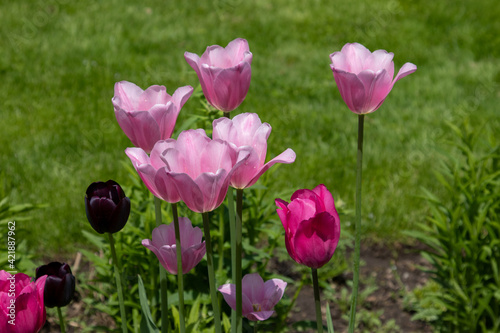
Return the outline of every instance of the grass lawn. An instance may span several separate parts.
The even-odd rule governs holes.
[[[238,37],[247,38],[253,55],[251,88],[238,112],[254,112],[273,127],[269,141],[268,158],[290,147],[298,154],[295,164],[280,167],[271,186],[277,191],[311,188],[322,182],[351,210],[354,206],[357,118],[342,101],[329,67],[329,53],[340,50],[346,42],[360,42],[371,50],[384,49],[395,53],[396,71],[406,62],[417,64],[417,72],[398,82],[381,108],[366,118],[363,193],[363,220],[365,237],[392,242],[401,239],[400,231],[425,218],[426,204],[418,198],[422,186],[441,193],[432,171],[439,166],[443,152],[453,154],[447,142],[450,137],[447,121],[458,125],[466,118],[474,128],[485,133],[484,140],[497,140],[500,126],[499,108],[500,56],[500,8],[496,0],[436,1],[301,1],[291,0],[141,1],[121,0],[72,2],[65,0],[33,1],[21,0],[4,2],[0,11],[0,98],[2,102],[0,129],[0,170],[3,193],[10,193],[11,203],[45,203],[48,207],[33,213],[33,219],[17,226],[27,231],[26,237],[33,250],[46,255],[72,252],[83,240],[80,230],[89,228],[84,211],[84,195],[87,187],[92,181],[113,179],[123,184],[129,179],[121,163],[129,161],[123,151],[131,145],[116,122],[111,101],[114,83],[125,79],[145,88],[154,84],[166,85],[168,93],[183,85],[198,86],[198,78],[183,57],[185,51],[201,54],[209,44],[224,45]],[[200,104],[191,98],[181,111],[180,122],[199,110]],[[352,218],[347,217],[342,222],[346,228]]]

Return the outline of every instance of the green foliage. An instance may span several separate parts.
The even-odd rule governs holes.
[[[422,253],[432,266],[429,272],[439,288],[423,295],[419,301],[420,305],[415,318],[429,319],[440,332],[498,332],[500,328],[500,277],[499,273],[500,257],[500,145],[492,145],[488,151],[482,152],[480,147],[489,141],[483,139],[485,133],[473,132],[466,122],[462,127],[449,126],[459,139],[454,145],[461,154],[461,159],[445,163],[442,171],[436,174],[437,180],[448,193],[450,199],[444,202],[428,191],[424,190],[425,196],[431,207],[431,214],[427,224],[420,224],[420,231],[409,232],[430,248]]]
[[[2,188],[0,192],[0,227],[2,236],[0,246],[0,269],[8,271],[15,271],[24,273],[30,276],[34,276],[36,265],[33,261],[36,257],[32,250],[32,245],[30,248],[27,237],[30,231],[26,224],[33,217],[26,214],[37,210],[45,207],[45,205],[28,203],[18,204],[12,204],[10,197],[10,188]],[[0,176],[0,182],[6,184],[6,180],[3,172]],[[15,244],[8,247],[8,242]]]

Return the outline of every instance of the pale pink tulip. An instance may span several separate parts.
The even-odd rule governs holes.
[[[258,273],[244,275],[242,282],[242,315],[252,321],[262,321],[268,319],[274,312],[273,307],[280,301],[283,296],[287,283],[279,279],[272,279],[264,282]],[[223,295],[226,302],[232,309],[236,309],[236,289],[235,284],[226,284],[219,287],[218,289]]]
[[[333,197],[326,187],[321,184],[312,190],[304,189],[296,191],[292,196],[290,204],[280,199],[276,199],[277,212],[285,230],[285,243],[288,253],[297,263],[302,264],[315,269],[320,268],[330,260],[338,244],[340,233],[340,222],[338,214],[335,208]]]
[[[47,275],[41,277],[35,282],[31,282],[31,278],[27,275],[23,273],[18,273],[13,275],[1,269],[0,274],[0,332],[5,333],[35,333],[40,331],[44,324],[46,319],[46,313],[44,303],[44,291]]]
[[[174,223],[170,223],[169,225],[163,224],[154,229],[152,235],[152,240],[146,239],[142,240],[142,245],[149,249],[155,254],[162,265],[166,270],[172,274],[177,274],[176,240],[175,235]],[[206,252],[205,241],[202,242],[202,231],[197,227],[193,227],[190,220],[185,217],[179,217],[179,226],[182,260],[182,268],[183,274],[186,274],[200,262]]]
[[[162,159],[161,156],[165,150],[174,147],[174,142],[162,140],[155,144],[149,157],[142,148],[128,148],[124,151],[130,159],[132,163],[145,185],[151,193],[157,197],[169,203],[175,203],[181,201],[175,184],[171,181],[167,175],[169,168]]]
[[[186,86],[178,88],[171,97],[167,92],[164,86],[153,85],[145,90],[130,82],[124,81],[115,83],[115,91],[112,100],[114,107],[116,118],[121,128],[134,145],[141,148],[148,153],[150,152],[157,141],[171,138],[179,112],[191,95],[193,91],[192,86]]]
[[[248,159],[249,153],[247,149],[238,151],[231,147],[227,142],[219,140],[210,140],[203,129],[182,131],[177,140],[167,140],[173,147],[163,151],[161,158],[168,167],[167,175],[176,186],[181,199],[192,211],[200,213],[209,212],[217,208],[225,198],[233,171]]]
[[[404,63],[394,79],[394,62],[392,61],[394,54],[383,50],[377,50],[372,53],[365,47],[358,43],[349,43],[344,46],[340,52],[335,52],[330,55],[332,63],[330,66],[333,72],[334,78],[341,95],[341,96],[351,111],[358,114],[367,114],[373,112],[379,108],[393,87],[396,81],[416,71],[417,67],[411,63]]]
[[[283,163],[288,164],[295,161],[296,155],[294,151],[289,148],[279,155],[266,163],[265,162],[267,151],[267,140],[271,132],[271,126],[267,123],[262,123],[257,114],[253,113],[244,113],[236,116],[232,119],[225,117],[217,119],[213,122],[213,138],[223,140],[229,142],[234,148],[248,150],[250,147],[250,155],[246,162],[236,169],[231,178],[230,185],[238,189],[248,188],[257,182],[260,176],[272,166],[277,163]]]
[[[196,71],[204,94],[208,102],[217,109],[225,112],[229,112],[235,109],[242,103],[246,96],[250,85],[252,54],[249,50],[248,42],[244,39],[238,38],[229,43],[226,48],[217,45],[209,46],[201,57],[193,53],[185,52],[184,56],[189,65]]]

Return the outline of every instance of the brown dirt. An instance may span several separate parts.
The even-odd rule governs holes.
[[[397,244],[390,248],[378,245],[363,246],[361,252],[362,265],[360,272],[360,290],[364,289],[363,281],[372,281],[379,288],[367,297],[361,306],[370,310],[383,310],[380,320],[385,323],[394,318],[400,332],[409,333],[431,333],[433,328],[424,322],[411,320],[412,314],[405,310],[403,302],[404,294],[417,287],[421,287],[428,281],[429,277],[417,267],[421,266],[428,267],[428,263],[420,256],[419,251],[424,248],[420,245],[413,246]],[[315,321],[315,311],[313,291],[312,286],[305,286],[301,291],[296,302],[294,313],[289,316],[289,323],[305,320]],[[342,314],[339,309],[335,308],[333,301],[330,305],[335,332],[347,332],[348,322],[341,318]],[[330,283],[339,294],[341,289],[346,287],[346,281],[352,280],[352,273],[338,277]],[[292,298],[294,289],[287,291]],[[315,332],[313,329],[304,332]]]

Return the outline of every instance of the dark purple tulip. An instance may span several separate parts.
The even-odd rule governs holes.
[[[69,265],[65,263],[56,262],[52,262],[47,265],[42,265],[36,269],[36,280],[47,274],[47,278],[45,282],[44,299],[45,306],[50,308],[57,307],[62,307],[68,305],[72,300],[75,289],[75,277],[73,276]]]
[[[90,185],[86,191],[85,204],[87,217],[91,225],[98,233],[102,234],[106,232],[115,233],[121,230],[125,225],[128,219],[130,211],[130,200],[125,194],[119,184],[112,180],[105,182],[95,182]]]

